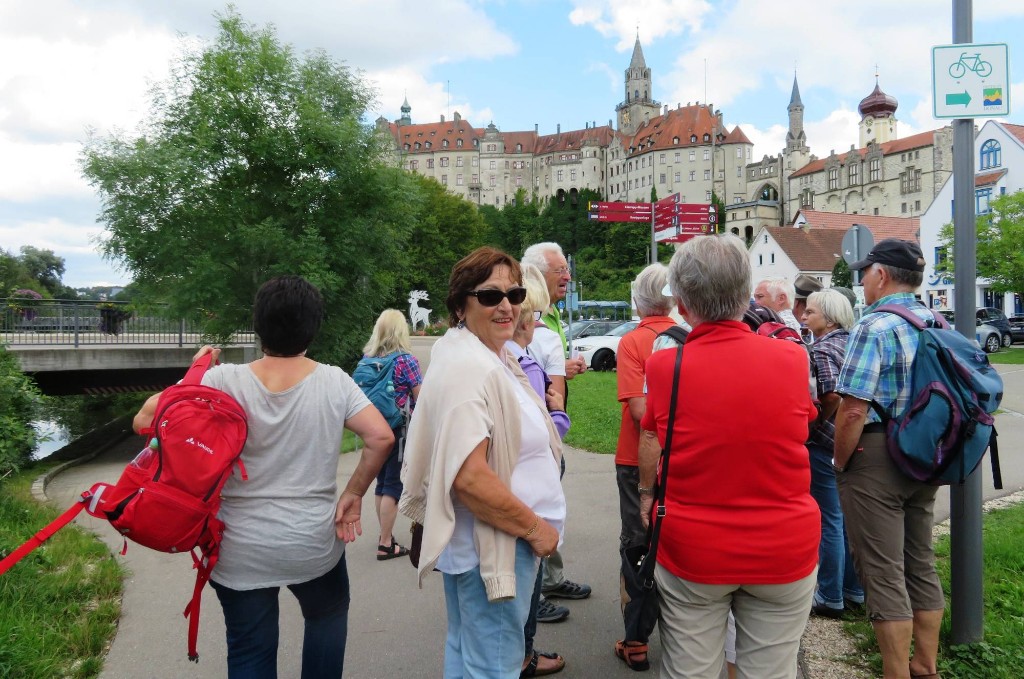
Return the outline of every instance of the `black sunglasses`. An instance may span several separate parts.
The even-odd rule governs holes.
[[[519,305],[525,300],[527,293],[526,287],[514,287],[506,292],[496,289],[481,289],[470,291],[466,294],[476,297],[478,301],[482,306],[489,307],[494,307],[499,305],[506,296],[512,305]]]

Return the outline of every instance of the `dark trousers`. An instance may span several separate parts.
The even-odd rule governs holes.
[[[228,656],[228,679],[276,679],[279,632],[279,587],[240,591],[210,581],[219,599],[225,616]],[[350,599],[346,560],[343,554],[337,565],[325,574],[310,581],[287,586],[299,602],[305,623],[302,657],[302,679],[322,679],[342,676],[347,632],[347,619]]]

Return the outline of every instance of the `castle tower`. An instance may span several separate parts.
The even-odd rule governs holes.
[[[411,107],[406,96],[400,109],[401,111],[401,116],[398,122],[398,126],[411,125]]]
[[[646,65],[638,35],[637,36],[629,66],[625,71],[625,100],[616,107],[618,118],[618,129],[625,134],[633,135],[644,122],[656,117],[660,114],[660,103],[654,100],[652,96],[651,71]]]
[[[860,102],[858,109],[862,117],[859,127],[859,144],[862,149],[872,142],[879,144],[897,139],[897,122],[895,115],[898,105],[897,99],[881,91],[876,73],[876,84],[874,90]]]
[[[803,120],[804,108],[800,96],[796,74],[794,74],[794,79],[790,102],[787,108],[789,120],[789,127],[786,140],[786,154],[801,153],[806,157],[809,152],[809,148],[806,143],[806,137],[803,127]]]

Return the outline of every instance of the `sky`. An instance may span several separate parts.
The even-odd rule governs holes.
[[[754,143],[754,159],[778,153],[785,145],[788,104],[795,73],[802,97],[808,146],[817,157],[844,152],[857,143],[858,103],[874,89],[876,73],[883,91],[898,98],[899,137],[943,126],[932,117],[931,46],[952,43],[952,0],[787,0],[783,3],[755,0],[393,0],[235,0],[235,8],[252,25],[274,24],[280,39],[301,51],[320,48],[373,83],[378,100],[367,122],[381,115],[394,120],[407,96],[415,123],[432,122],[457,112],[478,128],[493,123],[503,131],[539,129],[541,134],[607,124],[624,95],[624,73],[638,34],[652,75],[652,97],[666,105],[706,102],[721,110],[726,126],[738,125]],[[227,6],[212,0],[176,0],[172,3],[135,0],[0,0],[0,248],[16,253],[23,244],[52,250],[66,260],[65,283],[74,287],[128,283],[132,274],[99,256],[97,244],[103,236],[98,195],[80,176],[81,147],[90,134],[133,133],[148,113],[150,86],[164,81],[183,50],[216,36],[215,14]],[[1020,0],[974,0],[973,43],[1009,43],[1011,123],[1024,123],[1017,111],[1024,92],[1024,3]]]

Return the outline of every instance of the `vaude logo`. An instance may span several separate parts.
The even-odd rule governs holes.
[[[198,447],[207,453],[212,455],[214,450],[200,441],[196,441],[193,436],[188,438],[184,442]]]

